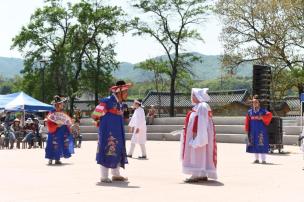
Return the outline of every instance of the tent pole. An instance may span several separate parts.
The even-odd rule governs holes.
[[[23,128],[25,124],[25,110],[23,110]]]

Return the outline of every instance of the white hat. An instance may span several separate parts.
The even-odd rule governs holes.
[[[208,92],[209,88],[192,88],[191,96],[194,95],[199,101],[200,102],[207,102],[210,100],[210,96],[207,94],[207,90]]]
[[[29,118],[24,122],[29,124],[33,123],[33,120],[31,118]]]
[[[135,98],[134,103],[140,104],[139,105],[143,104],[137,99],[136,100]]]

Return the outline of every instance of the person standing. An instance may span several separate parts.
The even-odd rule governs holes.
[[[217,179],[217,173],[216,169],[217,165],[217,148],[215,138],[216,135],[214,125],[212,118],[212,112],[210,107],[207,103],[210,99],[209,95],[207,94],[208,88],[192,88],[191,99],[194,106],[185,118],[184,133],[181,137],[181,143],[182,149],[181,153],[182,163],[182,167],[183,173],[191,175],[192,176],[184,181],[187,183],[192,183],[202,181],[207,181],[208,178]]]
[[[113,181],[127,181],[128,179],[120,175],[120,167],[125,168],[125,164],[128,164],[125,145],[125,136],[123,114],[123,104],[122,102],[126,100],[128,96],[128,90],[131,85],[130,83],[126,84],[123,80],[117,81],[116,85],[111,87],[110,89],[113,94],[108,97],[104,98],[100,100],[100,104],[96,107],[91,117],[96,121],[96,124],[99,128],[98,143],[98,147],[96,157],[97,164],[100,164],[101,174],[101,182],[107,183],[111,183]],[[109,169],[113,170],[112,171],[112,181],[108,176]]]
[[[60,160],[61,157],[68,158],[74,153],[73,138],[70,131],[70,127],[72,124],[72,120],[68,115],[63,112],[64,104],[66,99],[56,95],[52,103],[55,107],[55,111],[48,114],[47,118],[48,132],[49,130],[45,151],[45,158],[49,159],[48,165],[51,165],[54,159],[56,164],[63,164]]]
[[[145,118],[145,113],[141,105],[141,101],[139,100],[135,100],[133,104],[133,106],[135,109],[134,114],[133,114],[129,124],[129,126],[132,132],[133,132],[131,140],[131,146],[128,155],[128,157],[132,157],[135,148],[135,144],[139,144],[141,148],[142,156],[139,156],[139,159],[145,159],[147,158],[146,151],[145,142],[146,144],[147,136],[146,132],[147,130]]]
[[[248,138],[246,148],[246,152],[249,153],[254,153],[255,157],[254,163],[259,163],[259,155],[263,164],[266,164],[266,154],[268,153],[269,149],[269,139],[266,126],[269,125],[272,119],[272,113],[263,108],[260,107],[260,102],[257,95],[254,95],[252,101],[252,107],[248,112],[246,116],[245,126],[245,130],[248,134]]]

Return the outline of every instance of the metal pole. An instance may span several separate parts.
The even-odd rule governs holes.
[[[42,101],[45,102],[45,79],[44,79],[45,65],[42,69]]]
[[[43,59],[44,60],[40,60],[40,68],[42,72],[42,101],[45,102],[45,78],[44,80],[45,74],[45,68],[47,61]]]

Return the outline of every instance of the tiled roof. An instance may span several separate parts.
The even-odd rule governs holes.
[[[249,95],[246,89],[241,89],[241,90],[219,91],[209,91],[208,93],[211,99],[210,102],[209,100],[210,105],[224,105],[235,102],[245,102]],[[154,91],[150,91],[147,96],[143,99],[143,105],[146,106],[154,105],[157,106],[159,105],[159,96],[160,98],[160,106],[166,107],[170,106],[170,93],[168,92],[160,92],[158,93]],[[190,94],[182,93],[175,93],[174,102],[175,107],[188,107],[192,106],[190,96]]]
[[[284,100],[288,105],[291,111],[300,111],[301,105],[300,106],[300,101],[299,97],[293,96],[287,96],[289,97],[285,97]]]

